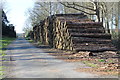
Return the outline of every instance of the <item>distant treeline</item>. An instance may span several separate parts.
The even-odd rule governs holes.
[[[9,24],[9,22],[6,15],[4,11],[2,9],[2,36],[12,37],[16,37],[16,30],[15,32],[13,24]]]

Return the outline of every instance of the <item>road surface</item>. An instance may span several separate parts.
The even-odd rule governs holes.
[[[50,52],[46,52],[41,49],[43,48],[37,48],[30,43],[26,40],[21,38],[19,38],[14,41],[8,46],[8,50],[6,52],[7,56],[5,56],[6,60],[4,62],[3,60],[3,65],[7,67],[5,67],[6,70],[4,71],[6,75],[5,76],[5,77],[10,78],[91,78],[98,77],[98,75],[93,74],[85,72],[78,72],[73,69],[75,69],[79,67],[86,67],[83,63],[77,62],[66,62],[62,60],[58,59],[55,58],[55,57],[48,54]]]

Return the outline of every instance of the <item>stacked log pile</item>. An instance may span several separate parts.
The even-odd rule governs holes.
[[[54,32],[53,30],[54,34],[55,38],[54,36],[54,40],[53,44],[54,42],[54,47],[60,49],[62,49],[73,50],[74,48],[72,40],[71,35],[68,29],[68,25],[66,24],[73,22],[81,22],[85,21],[83,22],[89,21],[91,20],[87,19],[87,16],[82,14],[56,14],[55,17],[54,28]]]
[[[113,51],[117,49],[112,45],[111,40],[111,35],[107,33],[105,33],[105,30],[101,22],[95,22],[87,18],[87,16],[81,13],[82,14],[59,14],[53,15],[49,17],[43,21],[42,21],[38,27],[38,30],[35,26],[34,29],[35,30],[33,30],[35,34],[34,36],[36,36],[35,39],[36,41],[36,38],[42,42],[43,42],[43,44],[49,45],[55,48],[60,49],[70,50],[81,51]],[[39,36],[35,35],[38,34]]]
[[[68,29],[73,29],[68,32],[71,34],[72,42],[73,40],[74,49],[77,51],[103,51],[116,50],[114,46],[112,45],[111,40],[111,35],[106,33],[105,34],[105,30],[103,26],[102,27],[102,23],[96,22],[88,22],[84,23],[72,23],[68,24]]]

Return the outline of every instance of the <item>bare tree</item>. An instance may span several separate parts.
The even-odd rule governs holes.
[[[60,3],[66,7],[74,9],[89,15],[96,15],[98,19],[99,22],[100,20],[100,15],[99,8],[100,10],[99,3],[97,2],[91,2],[91,3],[93,6],[91,7],[86,6],[82,5],[79,4],[81,3],[69,2],[63,2],[65,3],[61,2]],[[88,11],[85,11],[86,10]],[[89,3],[89,4],[90,4],[90,3]]]

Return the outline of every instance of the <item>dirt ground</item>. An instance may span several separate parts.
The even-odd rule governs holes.
[[[56,50],[60,53],[51,53],[49,54],[57,57],[55,58],[58,58],[68,62],[82,62],[91,68],[79,68],[79,67],[76,69],[75,70],[79,72],[83,71],[84,72],[90,72],[96,74],[98,74],[102,76],[102,75],[106,76],[104,75],[118,75],[119,73],[119,68],[120,66],[118,65],[119,63],[119,54],[118,54],[115,52],[110,51],[102,52],[97,53],[85,52],[74,53],[70,51],[64,51],[58,50],[60,51]],[[89,53],[89,55],[82,55],[86,53],[88,54]],[[51,50],[55,51],[55,49],[51,49],[50,51],[53,51]]]

